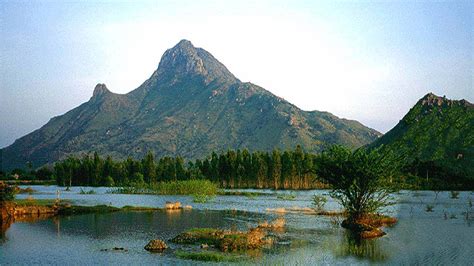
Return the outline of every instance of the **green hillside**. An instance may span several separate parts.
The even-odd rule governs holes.
[[[406,173],[420,177],[425,182],[432,186],[441,185],[445,187],[474,187],[474,105],[464,100],[450,100],[430,93],[419,100],[416,104],[394,128],[370,145],[377,146],[384,145],[383,149],[392,151],[404,159]]]

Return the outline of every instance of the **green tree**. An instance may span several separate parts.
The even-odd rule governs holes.
[[[280,187],[281,172],[282,168],[281,157],[280,152],[277,148],[276,150],[273,150],[272,155],[272,161],[271,159],[272,165],[272,172],[273,188],[275,189],[279,189]]]
[[[109,187],[111,187],[115,185],[114,179],[110,176],[107,176],[107,177],[102,180],[104,180],[102,184],[101,185]]]
[[[148,152],[142,161],[142,166],[143,174],[147,183],[156,182],[156,165],[153,153],[152,152]]]
[[[381,154],[378,149],[369,151],[363,148],[353,151],[347,148],[340,146],[333,146],[321,154],[317,160],[317,174],[332,186],[331,196],[340,202],[349,215],[349,220],[355,221],[367,214],[376,213],[382,208],[392,204],[390,194],[393,190],[390,181],[398,169],[398,163],[389,153]]]

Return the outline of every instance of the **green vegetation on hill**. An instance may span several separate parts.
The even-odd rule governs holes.
[[[408,183],[416,187],[427,188],[450,188],[463,189],[474,188],[474,105],[464,100],[450,100],[430,93],[421,99],[417,103],[393,129],[370,145],[376,147],[381,146],[382,151],[390,151],[404,158],[404,166],[405,178],[402,182]]]
[[[276,148],[283,150],[291,149],[300,144],[306,151],[316,153],[333,144],[340,144],[354,148],[368,144],[381,134],[357,122],[339,118],[329,113],[316,111],[308,112],[301,110],[285,100],[254,84],[241,82],[207,51],[195,47],[188,41],[184,40],[165,52],[156,71],[141,86],[129,93],[123,95],[110,92],[104,84],[98,84],[90,100],[62,115],[53,118],[41,128],[17,140],[10,146],[0,150],[0,170],[7,171],[17,168],[25,168],[27,162],[31,162],[33,168],[65,159],[69,156],[79,157],[86,153],[97,152],[103,156],[109,155],[116,160],[123,160],[129,157],[136,159],[142,158],[150,151],[160,157],[168,156],[173,157],[180,156],[186,159],[202,158],[214,151],[220,153],[228,150],[247,149],[251,151],[270,151]]]

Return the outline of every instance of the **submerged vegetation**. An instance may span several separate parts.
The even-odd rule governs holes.
[[[96,192],[92,189],[87,191],[82,188],[81,187],[79,194],[96,194]]]
[[[225,252],[228,251],[243,251],[255,249],[259,249],[274,242],[267,234],[267,230],[272,228],[255,227],[257,228],[250,228],[247,232],[226,230],[209,228],[195,228],[184,232],[175,237],[171,241],[177,244],[201,244],[214,246],[220,250]]]
[[[312,204],[313,206],[316,211],[320,211],[324,210],[324,206],[327,202],[327,198],[323,196],[319,195],[314,195],[312,199]]]
[[[194,194],[193,197],[193,202],[196,203],[206,203],[213,199],[214,197],[213,195],[199,194]]]
[[[282,195],[278,195],[277,198],[283,200],[287,201],[291,200],[295,200],[296,199],[296,195],[292,194],[280,194]]]
[[[225,253],[212,251],[192,252],[187,251],[183,251],[179,250],[181,251],[176,251],[175,255],[179,258],[191,260],[201,261],[222,262],[236,262],[240,261],[244,258],[243,257],[235,254]]]

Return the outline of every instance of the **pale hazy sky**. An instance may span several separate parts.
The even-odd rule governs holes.
[[[16,139],[44,125],[50,118],[64,113],[89,99],[96,83],[105,83],[112,92],[125,93],[136,88],[152,74],[165,50],[173,46],[181,39],[187,39],[210,52],[241,80],[257,84],[303,109],[327,111],[344,118],[355,119],[384,133],[392,128],[418,99],[430,92],[456,99],[474,100],[474,69],[473,34],[474,4],[470,1],[257,1],[192,1],[34,1],[0,1],[0,148],[9,145]]]

